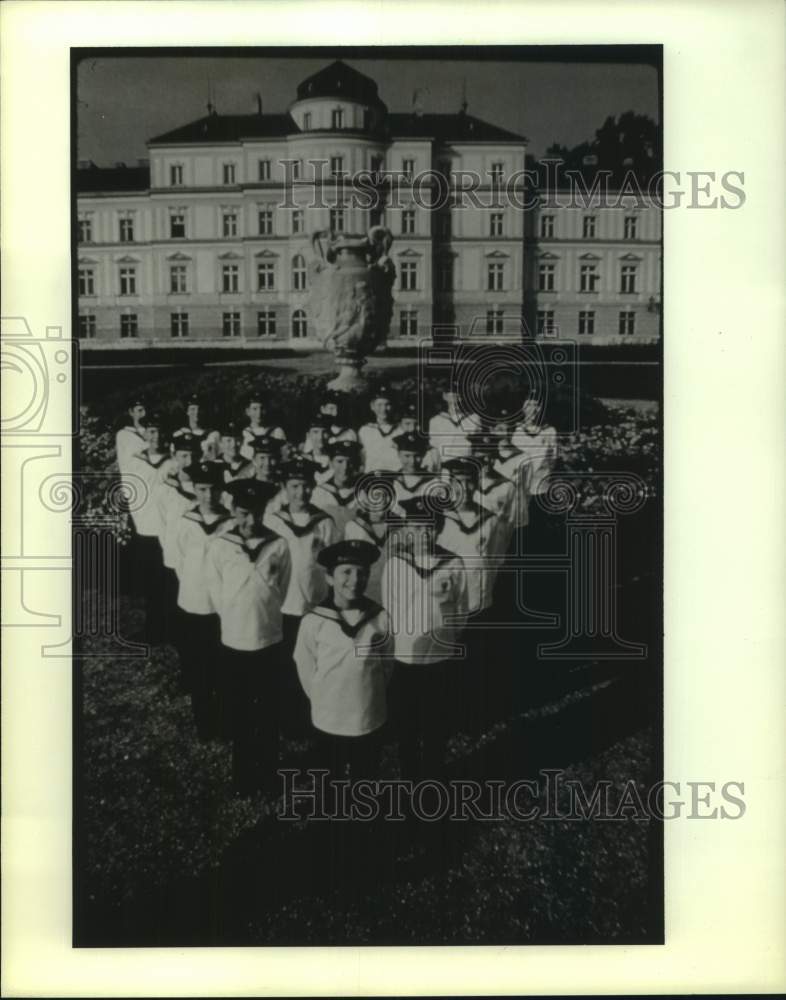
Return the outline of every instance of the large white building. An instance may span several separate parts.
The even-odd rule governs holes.
[[[524,318],[541,332],[611,342],[623,339],[650,340],[657,336],[657,314],[651,303],[659,299],[659,213],[654,210],[550,211],[548,200],[537,210],[523,210],[526,139],[468,114],[465,104],[456,114],[388,113],[373,81],[338,60],[301,83],[287,113],[245,115],[219,115],[209,106],[207,116],[149,141],[149,163],[135,167],[81,165],[77,173],[77,277],[79,337],[100,347],[129,340],[156,345],[186,342],[235,344],[309,340],[308,271],[312,256],[311,233],[324,229],[362,233],[378,221],[391,228],[396,275],[391,341],[430,337],[435,326],[446,334],[495,336]]]

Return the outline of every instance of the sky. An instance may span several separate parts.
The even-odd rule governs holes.
[[[538,157],[555,141],[570,147],[591,138],[607,116],[630,110],[658,119],[658,76],[653,66],[622,62],[551,62],[542,52],[537,60],[428,58],[354,58],[342,55],[348,64],[377,81],[380,96],[392,112],[410,111],[416,89],[425,112],[458,112],[465,86],[469,113],[530,139],[529,151]],[[147,156],[146,141],[205,115],[209,81],[218,112],[242,114],[256,112],[256,94],[261,93],[264,113],[284,112],[295,98],[297,84],[343,54],[339,49],[318,58],[266,56],[99,56],[82,59],[77,68],[77,158],[105,166],[118,162],[130,164]]]

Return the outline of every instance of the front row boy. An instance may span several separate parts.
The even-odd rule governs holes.
[[[378,559],[378,548],[367,541],[339,541],[321,551],[317,559],[325,571],[330,589],[328,595],[304,615],[299,629],[294,657],[301,684],[310,704],[311,720],[317,736],[317,752],[320,763],[328,769],[333,780],[343,779],[348,769],[351,780],[376,778],[380,748],[380,736],[387,717],[386,690],[392,667],[388,614],[365,594],[371,564]]]
[[[228,485],[234,517],[234,527],[220,535],[209,549],[206,568],[209,594],[220,618],[219,689],[225,721],[233,742],[232,774],[235,790],[243,796],[259,790],[275,792],[279,742],[279,691],[282,668],[282,606],[289,583],[291,564],[288,543],[264,524],[266,508],[278,493],[277,485],[249,480],[238,480]]]

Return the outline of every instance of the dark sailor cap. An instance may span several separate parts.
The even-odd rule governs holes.
[[[255,513],[263,513],[268,503],[280,493],[280,488],[277,484],[248,479],[234,480],[226,486],[226,491],[232,499],[234,505]]]
[[[331,572],[340,564],[350,564],[368,567],[378,559],[379,552],[376,546],[368,542],[360,540],[344,540],[326,547],[317,556],[317,562]]]

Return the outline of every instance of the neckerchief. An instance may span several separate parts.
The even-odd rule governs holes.
[[[250,548],[246,541],[239,533],[236,527],[228,531],[223,537],[238,543],[244,553],[251,562],[255,562],[263,549],[273,542],[281,537],[272,530],[265,528],[259,537],[258,543]]]
[[[472,506],[478,515],[474,523],[470,526],[465,525],[456,512],[452,511],[445,511],[445,518],[451,520],[465,536],[473,534],[484,526],[495,515],[478,505],[474,504]]]
[[[457,420],[450,416],[447,411],[444,410],[439,414],[447,420],[458,430],[462,429],[461,426],[462,421],[464,418],[460,415]]]
[[[206,523],[203,518],[197,507],[195,506],[188,511],[183,515],[187,519],[199,524],[205,534],[210,535],[214,534],[220,525],[224,524],[229,520],[230,516],[228,512],[224,511],[210,524]]]
[[[329,517],[327,513],[316,508],[309,504],[307,510],[311,515],[309,521],[305,524],[301,526],[296,524],[292,518],[288,503],[285,504],[276,512],[279,517],[287,526],[297,538],[302,538],[313,530],[317,523]]]
[[[319,484],[319,487],[330,493],[335,500],[338,506],[343,507],[348,506],[351,502],[355,500],[354,486],[337,487],[334,482],[328,479]],[[342,497],[339,491],[341,489],[346,489],[351,490],[346,497]]]
[[[494,469],[492,469],[482,475],[478,488],[483,495],[488,494],[491,490],[502,484],[511,482],[511,480]],[[491,480],[487,486],[482,485],[484,479],[489,479]]]
[[[372,523],[362,511],[358,511],[354,519],[364,530],[372,543],[376,545],[379,550],[383,547],[387,539],[389,527],[385,522],[381,522],[385,527],[385,536],[380,540],[374,532]]]
[[[407,563],[415,570],[422,579],[430,578],[437,570],[441,568],[448,562],[457,558],[455,554],[450,552],[436,544],[434,553],[435,561],[434,565],[430,567],[422,567],[417,564],[409,550],[401,548],[393,553]]]
[[[397,430],[397,425],[391,424],[388,431],[383,430],[378,422],[369,422],[366,426],[376,429],[384,439],[390,436]]]
[[[363,597],[360,602],[361,617],[355,625],[349,624],[342,615],[340,610],[336,608],[332,592],[321,604],[313,608],[311,612],[318,616],[336,622],[346,636],[354,641],[359,633],[362,627],[379,614],[382,608],[368,598]]]

